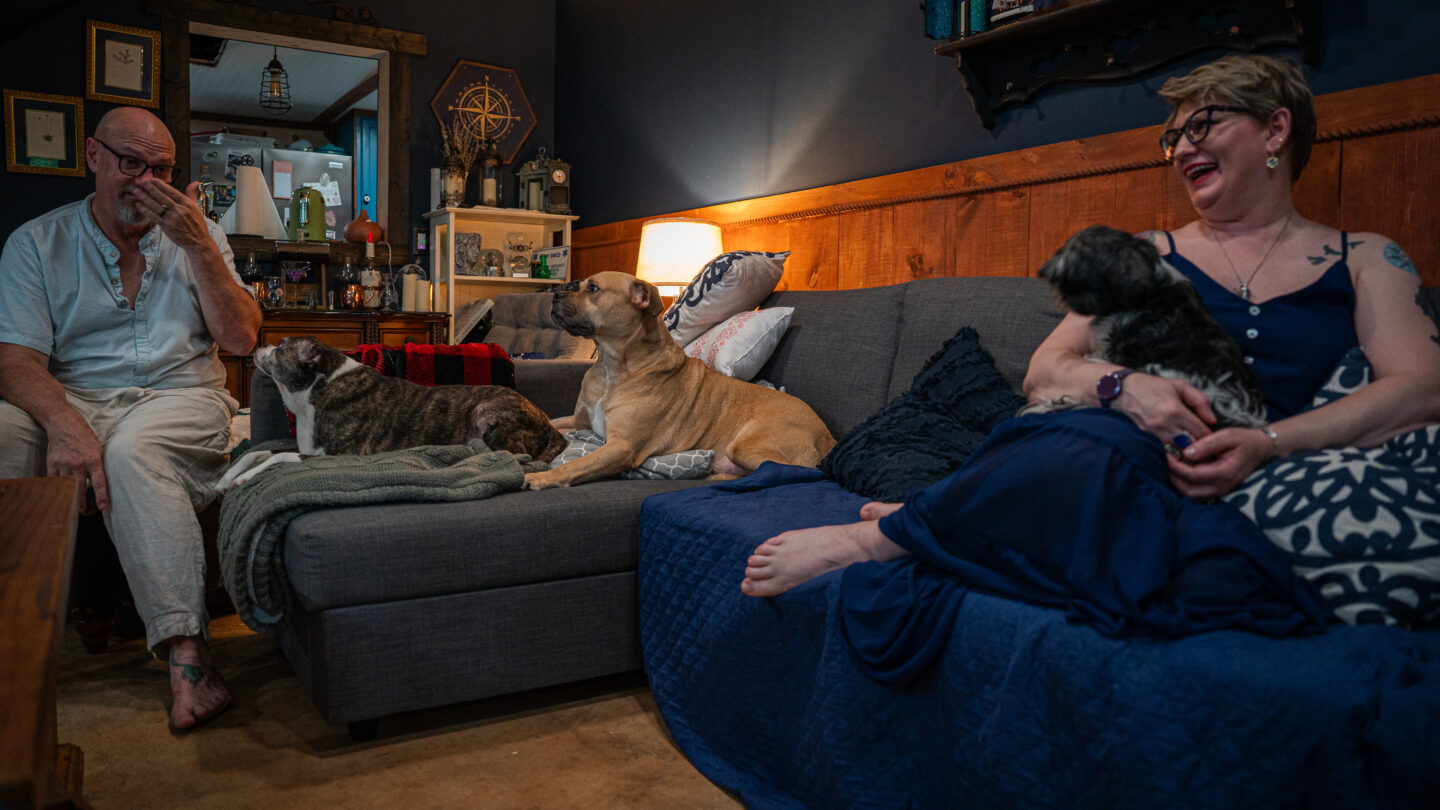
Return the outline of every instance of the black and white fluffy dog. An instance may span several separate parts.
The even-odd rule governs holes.
[[[1094,318],[1091,328],[1093,352],[1089,359],[1125,366],[1140,372],[1185,380],[1206,395],[1218,418],[1217,428],[1233,426],[1260,427],[1266,423],[1266,410],[1258,383],[1237,342],[1214,320],[1191,282],[1161,258],[1156,247],[1147,241],[1107,226],[1091,226],[1073,235],[1039,271],[1039,276],[1050,282],[1061,301],[1073,312]],[[1028,404],[1024,413],[1052,411],[1076,406],[1076,402],[1064,398]]]

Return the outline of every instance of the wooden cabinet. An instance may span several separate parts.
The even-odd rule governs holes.
[[[444,208],[425,214],[429,224],[432,259],[431,277],[434,281],[434,309],[453,317],[469,303],[501,294],[525,292],[564,283],[568,278],[517,278],[509,276],[508,261],[516,252],[507,247],[511,234],[521,234],[532,248],[567,246],[571,245],[571,226],[578,216],[553,214],[529,210],[481,207],[477,208]],[[502,276],[467,275],[463,272],[469,264],[470,256],[456,256],[461,234],[479,235],[479,251],[499,250],[504,258],[501,267]],[[454,328],[450,337],[453,342],[466,337]]]
[[[295,336],[312,336],[343,351],[349,351],[366,344],[400,346],[409,343],[447,343],[449,316],[443,313],[399,313],[385,314],[375,311],[266,310],[260,332],[259,344],[275,345],[285,338]],[[227,372],[226,386],[244,408],[249,405],[249,383],[254,366],[251,358],[222,352],[221,357]]]

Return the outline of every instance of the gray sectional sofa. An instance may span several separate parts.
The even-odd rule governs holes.
[[[637,610],[637,530],[641,502],[651,495],[705,482],[608,480],[565,489],[509,493],[479,501],[442,504],[405,503],[313,510],[290,523],[282,552],[296,606],[280,640],[285,654],[328,722],[349,724],[353,737],[368,738],[382,716],[638,669],[641,662]],[[1031,353],[1062,316],[1044,283],[1032,278],[922,279],[895,286],[859,290],[777,292],[762,305],[795,307],[792,325],[759,376],[809,403],[838,438],[905,389],[928,358],[963,325],[975,327],[1006,379],[1018,391]],[[571,413],[588,361],[520,360],[515,370],[518,389],[553,417]],[[252,436],[256,442],[288,436],[288,424],[273,382],[257,371],[252,384]]]

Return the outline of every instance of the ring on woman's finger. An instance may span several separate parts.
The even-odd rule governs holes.
[[[1166,453],[1177,459],[1182,459],[1183,457],[1181,449],[1174,444],[1167,442],[1162,446]]]
[[[1193,439],[1189,433],[1183,431],[1172,438],[1172,444],[1182,450],[1186,448],[1193,443]]]

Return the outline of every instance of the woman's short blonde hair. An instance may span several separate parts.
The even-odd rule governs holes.
[[[1260,121],[1266,122],[1275,110],[1286,107],[1292,114],[1292,132],[1281,152],[1290,152],[1292,180],[1297,179],[1308,161],[1317,132],[1313,93],[1297,65],[1287,60],[1258,54],[1229,55],[1197,68],[1183,76],[1171,78],[1164,83],[1158,94],[1173,106],[1166,126],[1171,126],[1178,108],[1188,102],[1211,102],[1242,107]]]

